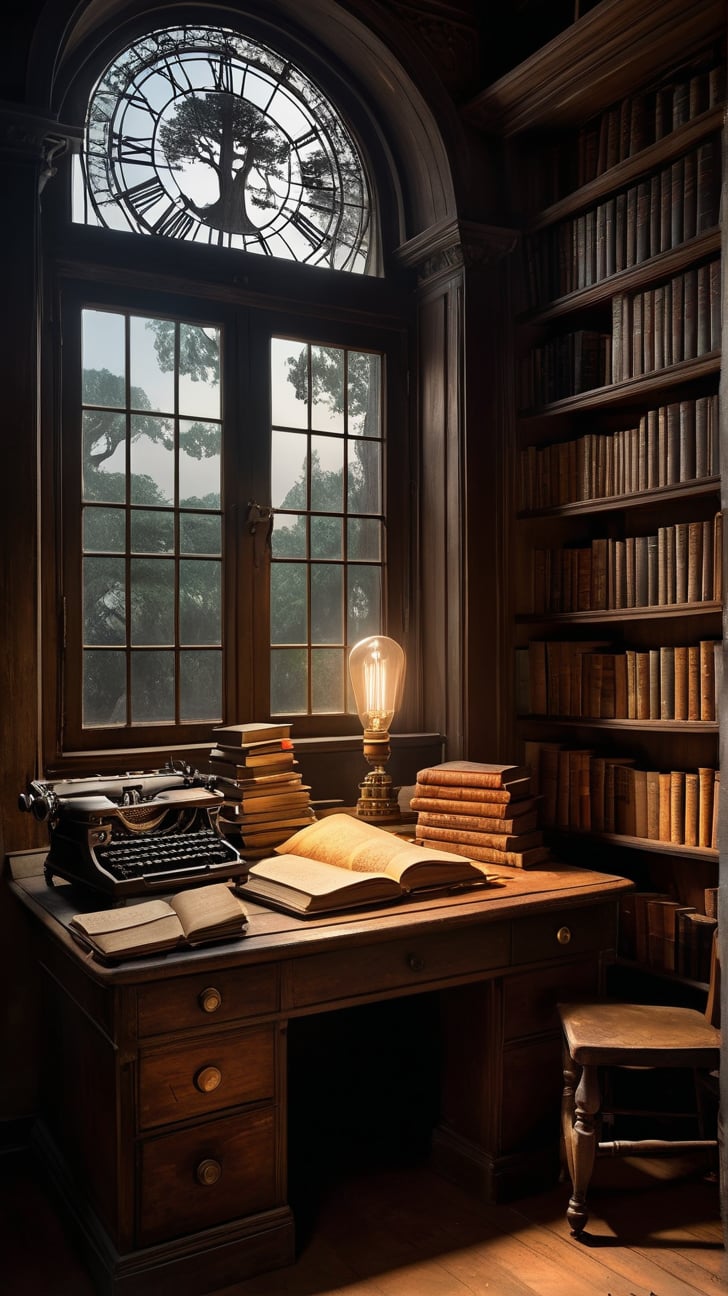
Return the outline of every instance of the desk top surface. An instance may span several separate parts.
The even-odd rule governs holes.
[[[634,888],[629,879],[553,862],[549,870],[498,869],[498,880],[486,888],[410,899],[378,907],[299,918],[244,900],[249,916],[247,932],[240,939],[207,945],[196,949],[131,959],[112,967],[102,965],[79,947],[68,932],[68,922],[82,906],[69,883],[48,886],[43,875],[44,851],[29,851],[10,856],[10,887],[23,905],[98,981],[112,984],[157,979],[211,966],[219,968],[298,957],[328,949],[347,948],[393,940],[403,935],[462,928],[514,920],[554,910],[594,905]]]

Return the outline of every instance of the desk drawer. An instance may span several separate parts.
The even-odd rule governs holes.
[[[277,1004],[277,972],[274,966],[254,966],[215,971],[142,985],[137,992],[138,1031],[141,1038],[181,1029],[253,1017],[276,1011]]]
[[[475,974],[508,964],[511,931],[506,923],[491,926],[412,936],[345,952],[315,955],[286,963],[282,990],[284,1012],[308,1006],[358,998],[400,988],[411,989],[471,973]]]
[[[266,1026],[221,1036],[214,1036],[141,1054],[139,1069],[139,1124],[141,1128],[182,1120],[250,1102],[270,1099],[275,1091],[275,1027]]]
[[[563,911],[555,910],[549,914],[524,918],[513,924],[513,963],[539,962],[550,958],[559,959],[594,950],[614,948],[616,939],[616,912],[613,903],[576,909],[572,908]]]
[[[518,972],[505,978],[503,984],[503,1007],[504,1039],[508,1041],[559,1030],[559,1020],[556,1005],[559,1001],[594,998],[599,993],[600,970],[598,956],[591,954],[578,959]]]
[[[277,1204],[277,1198],[274,1114],[272,1109],[263,1109],[146,1141],[141,1147],[138,1235],[139,1245],[146,1246],[268,1209]]]

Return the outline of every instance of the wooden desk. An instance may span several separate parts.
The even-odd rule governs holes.
[[[12,858],[12,888],[29,916],[43,981],[42,1091],[36,1142],[82,1233],[89,1265],[101,1292],[122,1296],[196,1296],[221,1289],[248,1275],[289,1264],[294,1256],[294,1221],[287,1201],[286,1028],[290,1018],[426,991],[440,991],[444,1052],[441,1117],[432,1145],[435,1164],[491,1200],[504,1200],[552,1179],[557,1170],[561,1068],[555,1001],[600,990],[604,964],[614,956],[617,898],[631,884],[621,878],[563,867],[547,872],[504,871],[498,888],[313,920],[298,920],[251,904],[249,931],[240,941],[105,968],[83,953],[68,934],[67,921],[79,908],[68,886],[47,887],[41,873],[43,853],[26,852]]]

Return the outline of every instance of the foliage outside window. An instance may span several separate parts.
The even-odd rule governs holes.
[[[83,594],[83,718],[85,726],[175,723],[221,718],[222,708],[221,597],[221,470],[222,428],[220,410],[218,329],[120,313],[83,311],[83,441],[82,470]]]
[[[273,405],[272,452],[272,501],[276,511],[272,548],[271,597],[271,709],[275,713],[353,712],[346,667],[349,647],[381,627],[383,559],[383,455],[381,409],[381,357],[375,354],[273,338],[271,361]]]

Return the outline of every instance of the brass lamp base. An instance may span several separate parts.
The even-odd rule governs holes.
[[[364,756],[373,767],[359,786],[360,794],[356,809],[357,816],[375,822],[398,822],[401,817],[399,803],[391,777],[384,768],[390,754],[389,734],[378,734],[374,737],[365,731],[364,738]]]

